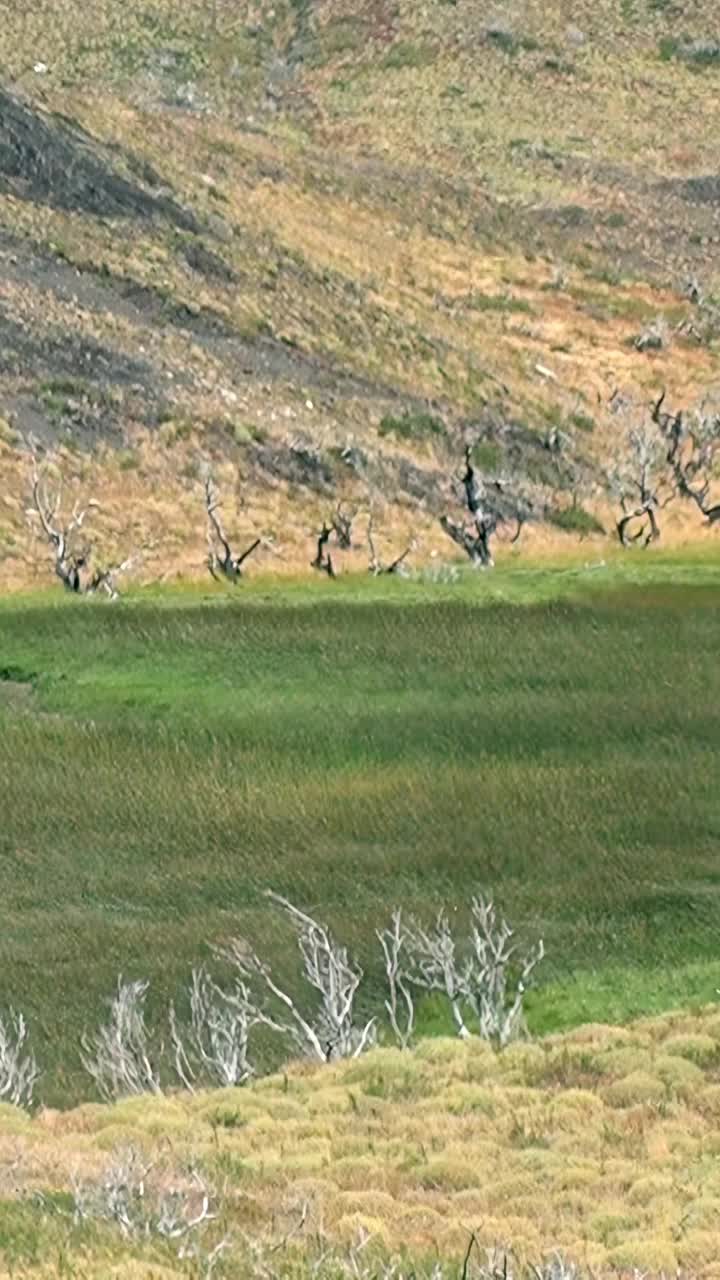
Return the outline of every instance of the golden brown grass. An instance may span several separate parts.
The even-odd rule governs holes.
[[[629,1267],[709,1278],[720,1274],[716,1244],[720,1197],[717,1122],[720,1111],[720,1015],[713,1006],[693,1016],[679,1013],[641,1021],[626,1028],[592,1025],[535,1043],[519,1044],[498,1055],[481,1041],[428,1040],[412,1052],[378,1049],[358,1061],[319,1068],[301,1065],[242,1090],[128,1100],[112,1106],[88,1105],[67,1113],[44,1111],[31,1120],[6,1107],[0,1117],[0,1149],[14,1161],[14,1194],[66,1189],[71,1173],[96,1177],[113,1149],[130,1144],[179,1168],[190,1159],[226,1190],[226,1226],[267,1241],[283,1236],[304,1203],[308,1207],[303,1239],[322,1231],[331,1241],[351,1243],[362,1227],[388,1250],[451,1257],[462,1252],[472,1230],[482,1245],[512,1246],[520,1259],[537,1259],[554,1247],[591,1268]]]

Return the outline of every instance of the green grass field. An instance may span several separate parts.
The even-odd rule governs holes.
[[[80,1032],[96,1024],[118,975],[151,978],[151,1007],[158,1018],[212,944],[246,933],[291,982],[296,968],[290,936],[262,897],[267,888],[277,889],[333,926],[366,966],[365,1004],[381,1007],[381,972],[373,934],[397,903],[427,916],[443,902],[462,911],[473,887],[492,890],[505,913],[530,938],[543,934],[548,955],[529,1005],[531,1028],[537,1032],[713,1000],[720,984],[719,625],[718,561],[630,558],[594,571],[512,567],[452,585],[360,581],[280,585],[259,581],[233,598],[194,591],[132,598],[112,607],[51,596],[6,598],[0,606],[0,848],[4,905],[0,947],[0,1002],[26,1012],[45,1071],[40,1092],[45,1103],[67,1103],[89,1092],[77,1058]],[[440,1010],[423,1010],[426,1031],[445,1027]]]

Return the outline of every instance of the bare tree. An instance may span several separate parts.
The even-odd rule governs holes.
[[[406,1050],[412,1039],[414,1028],[414,1002],[411,988],[406,978],[402,955],[407,946],[408,936],[403,926],[401,909],[396,909],[392,914],[390,926],[382,930],[375,930],[382,949],[388,986],[388,996],[384,1002],[392,1030],[401,1048]]]
[[[306,981],[314,990],[318,999],[318,1007],[312,1020],[303,1014],[292,997],[277,984],[268,965],[242,940],[235,940],[226,948],[220,949],[219,954],[231,961],[240,976],[247,1017],[289,1038],[300,1054],[325,1062],[335,1058],[357,1057],[374,1042],[375,1034],[375,1018],[358,1027],[355,1022],[355,1003],[357,991],[363,976],[362,970],[350,961],[346,948],[338,944],[326,928],[278,894],[268,893],[269,898],[284,911],[295,928]],[[250,993],[259,989],[258,996]]]
[[[311,567],[321,572],[326,573],[328,577],[335,579],[336,575],[331,555],[328,549],[328,545],[330,537],[333,531],[333,526],[323,521],[323,525],[317,539],[317,550],[315,558],[311,563]]]
[[[219,581],[223,578],[235,586],[243,576],[243,566],[246,560],[261,546],[262,538],[258,537],[243,551],[238,555],[234,554],[225,534],[219,513],[219,492],[209,471],[204,480],[204,494],[208,523],[207,533],[208,547],[208,568],[213,578]]]
[[[716,479],[720,454],[720,412],[704,404],[689,415],[679,412],[675,415],[661,413],[663,395],[654,409],[654,419],[665,433],[668,444],[667,458],[680,496],[693,501],[710,525],[720,522],[720,499],[714,502],[710,496],[713,483]]]
[[[27,1046],[28,1034],[26,1022],[22,1014],[11,1011],[7,1020],[0,1016],[0,1099],[18,1106],[30,1106],[33,1099],[34,1088],[39,1075],[39,1069],[34,1055]]]
[[[675,496],[676,489],[668,463],[668,443],[654,415],[650,422],[628,426],[620,443],[619,457],[608,476],[609,489],[622,508],[616,525],[619,541],[625,548],[639,545],[646,547],[661,536],[657,513],[668,506]]]
[[[367,536],[368,546],[370,554],[369,571],[373,576],[388,575],[396,575],[401,576],[406,572],[405,562],[413,550],[414,544],[412,540],[401,554],[387,564],[382,563],[378,555],[374,540],[374,516],[372,506],[368,516]]]
[[[100,1094],[106,1100],[150,1092],[157,1094],[162,1092],[157,1069],[152,1060],[150,1037],[145,1021],[144,1005],[149,984],[145,981],[123,983],[119,977],[117,993],[112,1002],[109,1022],[92,1036],[84,1035],[81,1041],[81,1060],[85,1069],[93,1079]]]
[[[221,1087],[242,1085],[252,1076],[253,1069],[248,1056],[249,1032],[258,1020],[252,1013],[252,1000],[246,984],[238,981],[233,992],[223,991],[209,976],[204,968],[193,970],[190,989],[190,1025],[184,1031],[178,1022],[174,1007],[170,1006],[170,1024],[176,1074],[184,1086],[193,1093],[198,1079]]]
[[[356,513],[345,509],[344,503],[340,502],[337,506],[331,522],[338,546],[342,550],[350,550],[352,546],[352,524]]]
[[[486,481],[480,477],[472,461],[472,446],[468,444],[465,449],[465,471],[462,478],[462,487],[467,518],[461,523],[451,520],[446,514],[441,517],[440,524],[451,539],[463,549],[475,567],[493,567],[494,561],[490,543],[500,525],[515,524],[516,530],[510,541],[517,541],[524,525],[532,516],[532,504],[526,496],[519,494],[511,495],[507,482],[498,478]]]
[[[520,958],[513,940],[513,932],[506,920],[498,916],[492,901],[475,895],[472,900],[470,937],[459,944],[453,934],[446,911],[441,910],[432,929],[426,929],[413,920],[406,930],[405,947],[410,960],[405,980],[425,990],[441,992],[448,999],[458,1035],[467,1039],[472,1033],[466,1021],[466,1011],[470,1009],[480,1035],[502,1047],[521,1034],[524,1028],[523,999],[530,977],[545,953],[542,940]]]
[[[69,517],[62,516],[63,478],[59,469],[53,481],[48,464],[41,470],[33,452],[31,487],[32,504],[26,512],[30,519],[36,518],[52,552],[55,573],[68,592],[86,595],[103,593],[114,599],[118,598],[117,577],[133,568],[139,557],[132,556],[115,565],[91,573],[89,568],[93,545],[83,536],[85,523],[91,513],[99,508],[98,502],[91,498],[83,508],[76,502]]]

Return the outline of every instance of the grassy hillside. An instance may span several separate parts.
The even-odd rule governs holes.
[[[151,978],[151,1018],[162,1026],[169,998],[179,996],[193,964],[210,958],[209,946],[242,932],[262,947],[286,981],[297,981],[291,936],[262,896],[267,887],[281,892],[334,927],[367,968],[361,1004],[375,1012],[382,1004],[381,965],[374,934],[398,903],[428,918],[443,902],[463,916],[472,886],[493,891],[505,913],[528,939],[544,936],[548,954],[529,1008],[535,1032],[711,1000],[720,982],[717,903],[718,767],[717,566],[666,561],[655,579],[619,568],[565,572],[509,570],[448,585],[358,582],[279,588],[258,582],[242,599],[170,595],[106,607],[59,597],[6,601],[0,609],[0,848],[5,906],[0,948],[0,1005],[21,1004],[45,1067],[41,1096],[52,1104],[88,1095],[77,1057],[80,1033],[100,1020],[118,975]],[[430,1003],[420,1015],[424,1031],[450,1029],[442,1011]]]
[[[697,1014],[642,1020],[627,1028],[595,1025],[496,1054],[480,1041],[427,1040],[416,1051],[378,1050],[356,1062],[317,1068],[297,1067],[242,1090],[130,1100],[110,1107],[86,1106],[69,1113],[42,1113],[32,1121],[5,1107],[0,1116],[0,1145],[12,1160],[12,1181],[0,1202],[4,1275],[161,1278],[208,1275],[201,1261],[223,1237],[230,1244],[214,1276],[343,1277],[355,1274],[342,1254],[369,1235],[369,1242],[355,1260],[362,1276],[382,1275],[382,1259],[403,1255],[402,1276],[428,1276],[439,1257],[442,1277],[458,1278],[471,1231],[478,1243],[467,1274],[475,1278],[487,1251],[512,1249],[518,1262],[512,1274],[526,1276],[558,1250],[585,1275],[716,1277],[720,1185],[717,1165],[720,1052],[720,1016],[715,1005]],[[201,1258],[180,1261],[173,1241],[124,1238],[118,1226],[92,1219],[73,1225],[74,1205],[103,1204],[102,1186],[118,1179],[109,1170],[126,1162],[129,1147],[137,1152],[135,1170],[149,1164],[142,1204],[132,1200],[133,1215],[152,1217],[163,1194],[175,1190],[191,1212],[198,1212],[197,1174],[211,1191],[217,1217],[201,1235]]]
[[[646,0],[511,2],[492,10],[465,0],[425,4],[299,0],[232,5],[220,0],[130,0],[120,9],[104,0],[27,5],[13,0],[5,7],[0,49],[0,450],[4,479],[0,524],[0,584],[19,585],[47,575],[46,558],[26,529],[28,437],[63,446],[70,487],[92,491],[102,505],[97,532],[103,554],[142,544],[147,576],[198,571],[203,560],[204,522],[197,480],[201,460],[212,460],[224,487],[228,522],[274,534],[288,568],[307,565],[313,530],[339,492],[366,505],[369,484],[390,504],[382,519],[389,533],[415,528],[423,558],[443,543],[436,518],[450,500],[449,479],[465,436],[512,421],[524,443],[519,457],[500,436],[495,466],[545,485],[560,510],[570,499],[567,478],[549,469],[541,443],[550,426],[562,427],[582,460],[583,498],[604,519],[595,470],[615,454],[619,425],[607,402],[617,386],[645,400],[665,383],[674,404],[689,404],[717,380],[717,332],[683,295],[688,274],[697,275],[708,298],[717,294],[717,32],[700,0],[675,5]],[[681,504],[665,528],[670,540],[706,535]],[[660,352],[638,352],[633,339],[660,318],[670,339]],[[441,425],[428,439],[422,425],[427,413]],[[677,328],[687,319],[702,331],[701,339]],[[535,534],[557,550],[562,533]]]

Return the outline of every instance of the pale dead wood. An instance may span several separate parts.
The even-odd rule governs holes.
[[[263,544],[261,536],[256,538],[239,554],[234,554],[224,531],[219,511],[219,491],[209,471],[204,478],[204,499],[208,522],[207,534],[208,550],[208,568],[211,575],[216,581],[226,580],[235,586],[243,576],[244,571],[243,567],[248,558]]]

